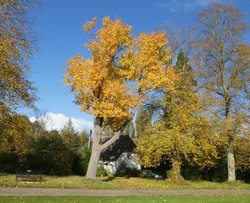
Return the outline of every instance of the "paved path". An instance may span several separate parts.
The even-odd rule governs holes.
[[[0,188],[0,196],[133,196],[160,195],[230,195],[239,195],[246,194],[250,195],[250,190],[93,190],[71,189],[62,189],[42,188]]]

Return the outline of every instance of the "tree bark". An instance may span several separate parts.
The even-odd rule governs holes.
[[[94,129],[94,135],[93,139],[91,155],[87,171],[86,178],[91,179],[96,179],[96,174],[98,166],[100,156],[103,150],[104,150],[110,146],[116,141],[118,140],[120,136],[122,131],[116,132],[114,136],[109,140],[106,142],[102,144],[101,143],[102,133],[104,129],[98,121],[98,120],[99,119],[95,120]]]
[[[227,155],[227,160],[228,176],[228,180],[229,182],[233,182],[236,181],[235,161],[234,150],[234,144],[233,146],[234,136],[235,136],[232,131],[232,118],[231,113],[230,102],[226,103],[226,130],[228,142]]]
[[[227,153],[227,158],[228,174],[228,182],[232,182],[236,181],[235,165],[234,151],[233,144],[234,143],[229,143],[229,145]]]
[[[94,129],[94,134],[92,146],[90,161],[89,162],[87,171],[86,176],[86,178],[91,179],[96,179],[96,174],[98,166],[99,160],[100,155],[102,150],[101,149],[101,145],[100,145],[102,129],[99,123],[95,120]]]
[[[92,150],[90,160],[88,166],[86,177],[86,178],[91,179],[96,179],[96,174],[98,166],[100,154],[101,154],[101,151],[96,149],[95,151],[92,147]]]

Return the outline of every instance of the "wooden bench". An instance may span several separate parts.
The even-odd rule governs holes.
[[[41,182],[43,177],[41,173],[41,171],[37,171],[28,170],[24,171],[17,171],[16,174],[16,181],[19,182],[19,181],[26,182]]]

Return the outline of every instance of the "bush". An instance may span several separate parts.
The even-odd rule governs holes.
[[[227,164],[226,157],[223,157],[217,161],[216,165],[208,169],[205,169],[201,171],[201,178],[204,180],[219,182],[222,182],[227,180]]]
[[[109,176],[109,172],[104,168],[105,167],[99,166],[97,170],[97,174],[96,172],[97,177],[104,177]]]
[[[90,159],[91,153],[91,149],[86,147],[85,148],[84,146],[83,151],[75,153],[74,156],[72,168],[72,173],[78,175],[86,175],[87,170],[89,161]]]
[[[187,162],[186,164],[182,164],[181,169],[181,175],[185,178],[183,179],[189,180],[196,181],[201,179],[201,172],[199,171],[197,165],[196,167],[194,166],[190,166]]]
[[[140,175],[140,171],[138,171],[138,170],[134,168],[130,168],[125,165],[125,163],[122,163],[117,170],[116,174],[115,175],[115,176],[122,177],[138,177]]]
[[[19,162],[18,155],[16,153],[6,152],[0,152],[0,172],[3,173],[15,173],[19,166]]]
[[[244,182],[249,183],[250,183],[250,170],[240,171],[242,170],[237,170],[236,172],[236,176],[238,180],[244,180]]]
[[[83,171],[83,175],[86,175],[89,161],[90,160],[91,152],[91,148],[89,148],[85,147],[82,154],[81,160],[81,164]]]
[[[33,140],[30,144],[30,149],[26,156],[26,164],[25,164],[29,169],[42,171],[44,174],[55,175],[68,175],[72,174],[73,153],[72,152],[64,143],[60,135],[55,133],[50,133],[41,136]]]
[[[82,158],[80,154],[81,153],[75,153],[73,156],[72,171],[73,174],[78,175],[84,175],[84,166],[82,164]]]

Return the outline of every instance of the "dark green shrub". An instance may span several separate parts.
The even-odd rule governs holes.
[[[128,177],[126,178],[133,177],[138,177],[140,175],[140,171],[134,168],[130,168],[128,167],[123,163],[122,163],[117,170],[116,174],[115,175],[115,176],[122,177]]]
[[[82,151],[75,153],[74,156],[72,168],[72,173],[78,175],[86,175],[87,170],[89,161],[90,159],[91,153],[91,149],[86,146],[85,146]]]
[[[29,169],[42,171],[44,174],[55,175],[68,175],[72,174],[73,153],[72,152],[64,143],[61,137],[58,133],[53,132],[48,134],[47,133],[37,138],[33,139],[31,143],[30,144],[30,149],[26,156],[26,164]]]
[[[201,179],[201,173],[198,169],[197,167],[186,165],[182,165],[181,170],[181,175],[182,175],[184,179],[189,180],[196,181]]]
[[[89,148],[85,147],[83,150],[83,152],[81,158],[81,164],[83,171],[83,175],[86,175],[89,161],[90,160],[91,152],[91,148]]]
[[[3,173],[15,173],[19,168],[19,162],[18,155],[14,153],[8,152],[0,152],[0,172]]]

